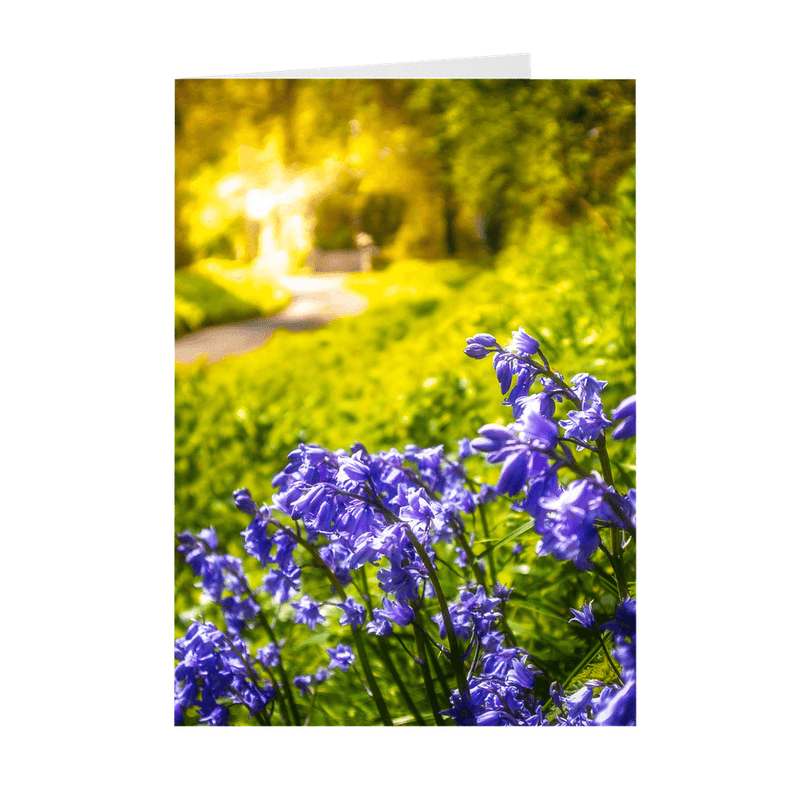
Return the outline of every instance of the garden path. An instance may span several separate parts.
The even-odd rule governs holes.
[[[344,287],[344,274],[329,274],[309,276],[288,276],[280,278],[280,283],[294,295],[290,305],[277,315],[208,328],[183,336],[175,342],[175,361],[179,363],[190,363],[204,355],[208,363],[214,363],[228,356],[244,354],[260,348],[271,336],[274,331],[280,328],[292,331],[300,331],[318,328],[339,317],[360,315],[369,303],[364,296]]]

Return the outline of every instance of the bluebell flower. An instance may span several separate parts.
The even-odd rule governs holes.
[[[299,601],[291,604],[296,610],[294,619],[296,623],[305,624],[312,630],[321,622],[324,623],[325,619],[320,610],[320,606],[307,596],[302,596]]]
[[[457,637],[466,641],[470,638],[474,627],[473,616],[461,603],[456,603],[452,604],[448,604],[449,613],[454,630]],[[440,612],[430,618],[438,625],[440,637],[443,640],[447,638],[447,634],[443,616]]]
[[[421,563],[416,553],[406,555],[402,552],[394,551],[389,556],[389,566],[378,571],[377,576],[381,589],[387,594],[394,594],[398,601],[411,601],[417,599],[417,588],[422,578],[423,570],[420,569]],[[420,566],[416,566],[419,561]]]
[[[331,492],[331,487],[325,484],[317,483],[310,488],[307,492],[294,502],[291,515],[293,519],[312,519],[317,514],[322,503],[326,501]]]
[[[491,677],[504,678],[512,668],[511,664],[514,659],[519,657],[520,651],[516,648],[498,648],[497,650],[485,656],[482,664],[483,674]]]
[[[635,436],[636,432],[636,395],[632,395],[621,402],[612,412],[612,418],[614,422],[621,422],[616,429],[612,432],[611,437],[616,440],[623,440]]]
[[[292,682],[294,686],[298,688],[301,696],[307,695],[312,693],[312,685],[313,679],[311,675],[299,675],[294,677]]]
[[[400,510],[399,517],[404,521],[410,523],[413,530],[419,536],[425,533],[428,527],[428,523],[432,521],[437,513],[441,513],[441,507],[439,503],[431,499],[424,489],[419,488],[411,491],[406,495],[406,503]]]
[[[250,523],[242,534],[244,538],[244,548],[247,553],[258,560],[262,568],[265,568],[270,559],[270,554],[273,542],[272,538],[268,534],[268,526],[270,521],[262,516],[256,516]]]
[[[471,514],[476,510],[476,505],[475,498],[471,492],[460,482],[451,482],[446,485],[442,494],[441,503],[446,516],[455,517],[460,513]]]
[[[495,424],[487,424],[478,429],[480,437],[472,440],[471,444],[474,449],[480,452],[489,453],[494,453],[502,448],[511,445],[517,445],[518,441],[513,431],[509,430],[507,427]]]
[[[568,716],[568,720],[573,723],[580,720],[588,723],[587,710],[591,705],[593,696],[593,686],[587,685],[564,698],[564,703]]]
[[[388,619],[402,627],[409,626],[415,617],[415,612],[407,602],[401,602],[393,603],[384,597],[382,601],[383,605],[383,612]]]
[[[502,403],[512,407],[512,412],[515,418],[519,416],[522,411],[524,402],[528,396],[535,377],[534,372],[527,368],[521,367],[518,372],[517,382]]]
[[[357,458],[353,458],[346,456],[339,457],[339,469],[337,475],[337,482],[342,485],[363,483],[370,476],[370,466]]]
[[[228,629],[237,634],[241,634],[245,627],[246,622],[257,618],[259,610],[259,605],[249,596],[229,596],[221,599],[219,603],[224,615]]]
[[[611,421],[606,417],[601,406],[593,407],[580,411],[572,410],[568,412],[566,420],[562,420],[559,424],[564,430],[565,436],[584,442],[595,441],[605,429],[612,425]],[[579,444],[578,450],[583,449]]]
[[[609,630],[616,641],[626,638],[634,637],[636,633],[636,600],[631,598],[627,598],[617,605],[614,619],[600,626],[600,630]]]
[[[529,669],[521,659],[514,659],[511,663],[512,667],[512,673],[510,676],[510,680],[525,689],[530,690],[534,688],[535,682],[535,672]]]
[[[535,339],[525,332],[524,328],[520,327],[517,331],[512,334],[512,345],[519,353],[527,355],[533,355],[539,350],[539,343]]]
[[[542,531],[545,523],[547,511],[539,504],[543,498],[555,496],[559,493],[559,482],[557,468],[549,467],[541,474],[530,479],[528,485],[528,491],[525,497],[512,505],[513,510],[526,511],[533,517],[535,525],[537,531]]]
[[[527,441],[544,450],[551,450],[556,442],[558,434],[558,427],[555,422],[540,413],[538,404],[527,403],[522,406],[520,417],[512,425],[513,429],[523,435]]]
[[[216,554],[210,554],[205,559],[200,567],[201,584],[204,591],[214,602],[220,602],[222,593],[225,589],[239,594],[246,585],[246,581],[242,567],[241,561],[238,557]]]
[[[296,566],[290,565],[283,569],[272,569],[266,576],[264,580],[264,587],[275,599],[279,603],[284,603],[292,596],[298,593],[300,589],[300,577],[301,569]]]
[[[568,622],[578,622],[583,627],[589,629],[595,625],[595,618],[591,607],[592,601],[583,605],[580,611],[576,609],[571,609],[573,616]]]
[[[513,588],[509,588],[503,585],[498,582],[492,588],[494,597],[503,602],[509,601],[510,597],[514,590]]]
[[[226,725],[229,717],[229,711],[221,701],[243,704],[247,707],[251,715],[263,709],[272,696],[271,684],[263,687],[253,683],[248,666],[250,657],[247,646],[235,633],[225,635],[211,623],[195,621],[190,625],[184,638],[176,641],[176,658],[181,659],[175,669],[175,702],[183,711],[191,707],[199,707],[199,721],[204,724],[215,725]],[[242,662],[242,658],[248,659],[248,665]]]
[[[490,630],[481,636],[481,647],[485,653],[495,653],[502,648],[504,641],[504,636],[500,631],[494,630]]]
[[[351,647],[340,642],[335,648],[325,650],[331,658],[328,669],[338,668],[347,673],[349,667],[356,661]]]
[[[475,454],[475,451],[472,447],[468,437],[464,437],[458,441],[458,458],[463,460]]]
[[[352,555],[351,549],[342,541],[332,541],[327,545],[319,549],[319,553],[325,563],[331,570],[342,585],[345,586],[352,582],[349,566]]]
[[[393,631],[393,626],[392,622],[381,608],[374,608],[372,611],[373,619],[367,622],[366,626],[366,630],[369,634],[381,636],[390,636]]]
[[[570,411],[567,415],[567,419],[560,422],[565,431],[565,435],[583,442],[595,441],[604,430],[613,424],[605,415],[603,405],[600,394],[607,385],[606,381],[600,381],[588,373],[580,373],[572,377],[571,382],[575,395],[580,403],[580,409]]]
[[[267,684],[263,689],[256,686],[250,681],[241,681],[238,692],[251,717],[253,717],[256,713],[264,710],[268,704],[274,700],[277,695],[275,687],[271,684]]]
[[[271,641],[266,646],[261,648],[256,651],[256,659],[266,668],[277,667],[280,663],[280,647]]]
[[[616,606],[614,619],[600,626],[600,630],[607,630],[611,632],[616,648],[611,652],[622,667],[622,674],[623,680],[628,681],[635,677],[636,665],[636,600],[629,597]]]
[[[522,489],[525,483],[527,476],[528,453],[525,449],[520,449],[513,453],[504,461],[498,481],[495,488],[498,493],[513,496],[519,493]]]
[[[285,570],[294,569],[296,566],[293,561],[292,557],[297,545],[296,541],[290,534],[283,531],[277,531],[274,535],[272,541],[275,548],[275,552],[270,561],[276,564],[280,569]]]
[[[558,560],[572,560],[579,569],[585,571],[591,567],[590,559],[600,545],[600,538],[594,522],[605,510],[603,490],[588,478],[573,482],[557,496],[547,496],[540,499],[540,505],[547,513],[544,523],[536,529],[543,536],[537,545],[536,552],[540,555],[552,554]]]
[[[625,497],[627,501],[627,509],[633,525],[636,526],[636,490],[632,488]]]
[[[199,576],[208,557],[216,550],[218,543],[216,532],[213,527],[208,529],[204,529],[196,535],[189,531],[185,531],[177,535],[179,543],[177,551],[183,555],[186,562],[192,569],[195,575]]]
[[[467,698],[463,698],[459,690],[453,690],[450,697],[450,707],[441,712],[442,716],[450,716],[458,726],[476,726],[476,710],[485,698],[487,693],[475,679],[469,681]]]
[[[621,673],[623,681],[630,681],[635,678],[636,670],[636,637],[634,633],[629,642],[623,639],[617,640],[616,646],[612,652],[613,657],[617,660],[621,668]]]
[[[632,680],[622,687],[615,691],[602,692],[595,707],[595,714],[592,724],[599,726],[636,726],[636,681]]]
[[[460,596],[461,603],[470,613],[483,615],[493,612],[496,606],[501,602],[499,598],[493,597],[488,597],[483,586],[478,586],[473,592],[466,589],[461,591]]]
[[[555,412],[555,401],[551,392],[541,391],[523,398],[519,402],[519,406],[521,410],[520,415],[528,411],[547,418],[551,420]]]
[[[229,709],[225,706],[217,704],[213,699],[204,700],[200,708],[200,713],[199,722],[213,726],[226,726],[230,715]]]
[[[587,373],[580,373],[573,376],[570,382],[578,398],[581,402],[581,408],[585,410],[592,407],[596,407],[599,404],[602,408],[602,402],[599,395],[608,384],[606,381],[600,381],[595,377]]]
[[[315,673],[313,677],[314,683],[318,685],[322,683],[329,678],[330,674],[331,674],[329,670],[324,668],[319,668]]]
[[[343,626],[350,625],[355,625],[359,627],[363,625],[366,617],[366,611],[365,607],[358,603],[352,598],[348,597],[343,604],[337,606],[344,612],[338,623]]]

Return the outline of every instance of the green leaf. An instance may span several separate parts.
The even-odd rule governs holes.
[[[533,520],[531,519],[521,525],[517,529],[494,544],[489,546],[481,553],[475,556],[479,559],[485,557],[486,555],[507,542],[519,536],[523,533],[533,528]]]

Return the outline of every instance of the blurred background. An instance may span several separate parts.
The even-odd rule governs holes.
[[[231,491],[246,485],[258,503],[269,501],[272,479],[299,440],[337,449],[361,440],[370,450],[444,444],[449,453],[486,422],[510,422],[491,364],[464,357],[465,338],[479,331],[491,332],[504,344],[520,325],[540,341],[552,364],[568,378],[585,370],[610,383],[603,397],[609,410],[635,389],[635,83],[623,80],[231,80],[176,81],[176,323],[177,345],[208,326],[259,318],[266,325],[297,307],[297,291],[312,281],[335,281],[336,291],[363,299],[356,311],[312,330],[277,328],[262,348],[216,361],[201,357],[176,367],[175,424],[175,531],[215,526],[221,539],[235,544],[247,520],[231,505]],[[617,448],[615,468],[622,491],[634,483],[633,445],[625,442]],[[193,577],[176,561],[178,592]],[[472,459],[469,469],[492,479],[481,459]],[[178,598],[175,613],[187,612]]]
[[[564,227],[589,218],[601,226],[612,224],[618,183],[634,164],[634,81],[428,80],[274,80],[181,80],[176,82],[176,269],[185,268],[202,259],[216,258],[244,265],[256,262],[279,273],[305,265],[312,247],[330,250],[354,248],[357,233],[369,233],[385,260],[410,257],[433,258],[494,254],[529,235],[537,220]]]

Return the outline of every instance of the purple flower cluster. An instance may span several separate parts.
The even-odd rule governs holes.
[[[186,636],[175,642],[175,657],[178,663],[175,669],[175,724],[181,723],[186,708],[199,707],[199,722],[211,725],[226,725],[229,715],[229,704],[241,704],[247,708],[251,717],[263,711],[274,700],[276,693],[275,686],[258,681],[246,644],[233,633],[225,634],[210,623],[196,622],[189,627]]]
[[[488,333],[470,337],[465,353],[478,360],[492,354],[494,368],[513,422],[480,426],[476,439],[460,441],[457,455],[448,458],[443,446],[370,452],[360,443],[335,452],[315,444],[300,444],[288,455],[286,467],[274,477],[272,499],[259,506],[245,487],[232,493],[235,506],[251,518],[241,535],[244,551],[262,570],[252,588],[241,559],[221,552],[214,529],[179,534],[178,549],[197,577],[206,599],[221,608],[227,632],[206,621],[194,621],[176,645],[176,725],[195,707],[200,724],[227,725],[231,706],[242,705],[263,724],[271,724],[277,703],[284,724],[300,724],[296,701],[312,693],[335,672],[356,674],[367,687],[384,724],[393,724],[361,638],[375,636],[373,651],[389,659],[388,643],[410,656],[409,669],[420,669],[433,713],[467,725],[626,725],[635,723],[635,601],[629,598],[623,549],[635,536],[635,491],[621,494],[614,486],[605,449],[605,430],[618,422],[611,438],[621,441],[635,434],[635,396],[622,402],[608,419],[600,396],[607,383],[583,372],[568,382],[551,369],[538,341],[520,328],[505,349]],[[476,548],[475,518],[502,495],[513,499],[511,510],[530,519],[538,539],[536,554],[570,562],[581,571],[595,569],[599,551],[608,557],[621,597],[615,618],[598,627],[591,602],[572,613],[586,636],[611,637],[619,681],[608,685],[588,682],[567,696],[557,681],[537,696],[536,675],[543,674],[534,655],[516,644],[506,616],[513,590],[498,584],[490,591],[486,561],[495,545]],[[346,640],[324,649],[313,666],[283,651],[273,627],[291,625],[329,631],[333,618],[346,630]],[[448,677],[436,662],[440,680],[451,680],[450,708],[439,710],[432,687],[430,651],[447,666]],[[464,462],[477,454],[500,469],[495,485],[470,480]],[[417,719],[422,719],[391,661],[381,673],[395,676]],[[517,564],[526,548],[519,541],[507,550]],[[586,450],[598,461],[581,466],[575,453]],[[320,575],[330,588],[328,596],[318,597]],[[460,577],[456,591],[444,579],[450,572]],[[413,638],[417,655],[407,649]],[[337,609],[326,618],[324,607]],[[257,646],[265,632],[269,642]],[[557,416],[558,408],[573,407]]]

